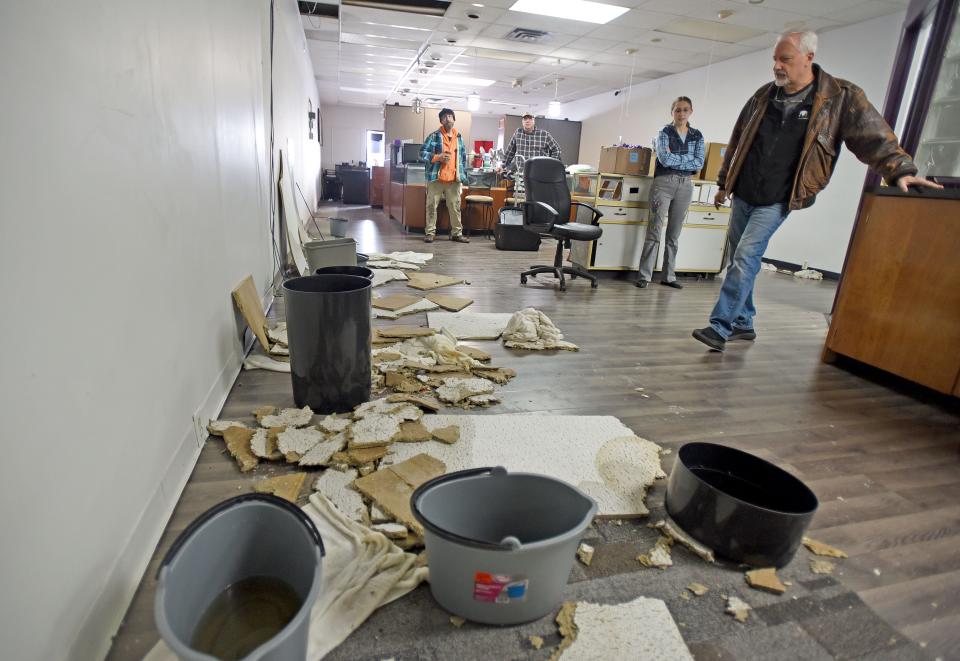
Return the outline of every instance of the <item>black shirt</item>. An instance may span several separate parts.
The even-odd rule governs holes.
[[[811,113],[815,81],[793,95],[786,95],[781,87],[773,88],[762,120],[735,186],[734,195],[755,206],[764,206],[789,201],[790,195]]]

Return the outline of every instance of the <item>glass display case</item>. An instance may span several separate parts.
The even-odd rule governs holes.
[[[960,20],[957,20],[956,12],[960,10],[959,6],[954,15],[953,25],[941,63],[939,74],[934,85],[928,112],[921,131],[915,158],[921,176],[960,178]]]

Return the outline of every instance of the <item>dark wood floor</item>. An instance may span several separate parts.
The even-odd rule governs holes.
[[[515,368],[519,375],[502,389],[504,403],[488,413],[523,412],[616,416],[639,434],[673,450],[688,441],[709,440],[745,449],[771,460],[802,477],[822,501],[813,524],[814,535],[849,552],[837,575],[888,622],[924,647],[931,657],[960,658],[960,407],[956,402],[856,365],[829,366],[819,361],[835,287],[831,282],[796,281],[788,276],[762,272],[756,289],[758,341],[730,343],[725,354],[711,353],[689,336],[692,329],[704,325],[719,288],[719,281],[686,281],[682,292],[654,284],[641,291],[625,278],[605,277],[596,291],[575,280],[564,294],[555,290],[550,279],[520,287],[517,274],[532,263],[551,263],[553,244],[545,245],[539,254],[495,251],[492,241],[477,237],[467,246],[440,239],[427,247],[420,234],[405,234],[378,209],[338,209],[337,214],[351,218],[350,231],[361,251],[428,250],[437,255],[428,270],[465,278],[471,283],[443,291],[475,298],[474,311],[511,312],[531,305],[545,312],[582,351],[558,355],[514,354],[495,343],[483,343],[497,364]],[[110,658],[139,659],[157,640],[152,618],[155,567],[169,545],[193,518],[218,501],[249,489],[251,480],[287,470],[284,466],[262,466],[242,476],[217,440],[207,443],[117,637]],[[263,404],[292,405],[289,376],[259,371],[241,373],[227,401],[222,417],[250,419],[249,410]],[[411,291],[398,282],[379,288],[378,294]],[[425,314],[403,320],[425,324]],[[271,314],[283,317],[281,299]]]

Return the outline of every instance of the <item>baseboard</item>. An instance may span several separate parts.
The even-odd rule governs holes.
[[[762,262],[771,264],[779,269],[785,269],[794,272],[804,269],[803,265],[767,258],[763,258]],[[840,277],[840,273],[829,271],[808,265],[807,268],[815,269],[823,274],[824,279],[837,281]]]
[[[119,556],[100,595],[94,600],[89,613],[70,648],[68,658],[83,661],[105,658],[141,581],[184,488],[191,475],[206,439],[206,433],[200,439],[194,422],[190,421],[161,479],[159,487],[144,509],[139,521]],[[243,359],[250,350],[256,339],[247,327],[244,332],[241,350],[233,352],[194,414],[205,422],[218,416],[242,367]],[[265,313],[273,305],[274,297],[272,287],[263,299]]]

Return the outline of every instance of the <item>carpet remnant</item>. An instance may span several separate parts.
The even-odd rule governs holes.
[[[279,414],[273,415],[266,415],[259,420],[261,426],[267,428],[284,426],[289,427],[304,427],[310,424],[313,417],[313,412],[307,405],[301,409],[289,408],[281,410]]]
[[[509,472],[528,472],[548,475],[576,486],[598,503],[598,517],[632,518],[649,514],[644,502],[647,489],[652,486],[659,471],[659,445],[635,436],[632,431],[613,416],[560,416],[541,414],[450,415],[424,415],[423,422],[432,433],[441,428],[453,425],[459,427],[460,439],[453,445],[431,440],[422,444],[396,444],[391,447],[396,461],[403,461],[423,451],[445,463],[448,472],[491,466],[504,466]]]
[[[427,315],[429,327],[436,329],[446,329],[458,340],[470,339],[481,340],[495,340],[500,337],[512,317],[511,313],[439,312],[431,312]]]
[[[580,349],[574,344],[563,340],[563,334],[547,316],[534,308],[530,307],[517,312],[512,315],[503,331],[504,342],[506,347],[530,350],[542,350],[559,349],[575,351]]]
[[[776,569],[772,567],[752,570],[745,572],[745,579],[750,587],[776,594],[783,594],[787,588],[780,580],[776,573]]]
[[[731,596],[727,598],[725,613],[731,615],[739,622],[744,622],[748,619],[749,613],[752,608],[748,603],[735,596]]]
[[[713,551],[692,538],[675,524],[674,522],[666,520],[661,520],[651,526],[660,531],[662,535],[669,537],[675,542],[678,542],[703,559],[711,563],[716,562]]]
[[[267,479],[258,480],[253,483],[253,490],[258,493],[267,493],[275,495],[288,501],[295,504],[305,481],[307,477],[307,473],[303,472],[299,472]]]
[[[673,565],[671,553],[672,539],[668,537],[660,536],[654,546],[646,553],[638,555],[636,559],[645,567],[650,568],[654,568],[665,569]]]
[[[835,564],[827,560],[822,560],[813,558],[815,559],[810,559],[810,569],[812,573],[824,575],[832,574],[836,566]]]
[[[802,537],[802,543],[808,550],[816,555],[837,558],[848,558],[848,554],[845,552],[829,545],[807,537]]]
[[[672,661],[694,661],[665,602],[658,599],[640,597],[630,602],[613,605],[605,605],[586,602],[578,602],[573,616],[577,634],[560,657],[565,661],[584,661],[602,659],[668,659]]]
[[[361,496],[352,486],[358,476],[358,472],[352,468],[344,472],[328,469],[314,482],[313,489],[326,497],[340,513],[352,520],[363,524],[367,523],[368,513]]]
[[[250,446],[250,442],[254,434],[254,430],[244,427],[229,427],[222,433],[227,449],[237,462],[241,472],[247,472],[255,468],[258,463],[258,457],[251,452]]]

